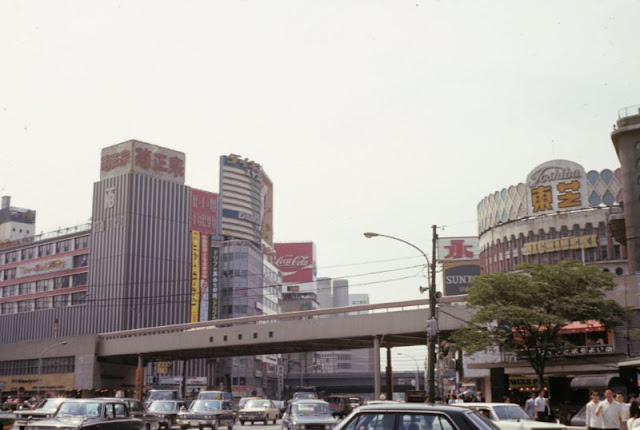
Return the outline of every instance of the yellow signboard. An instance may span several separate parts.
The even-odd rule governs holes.
[[[66,391],[74,389],[74,373],[66,373],[64,374],[49,374],[41,375],[40,380],[40,390],[45,393],[51,391]],[[2,391],[17,391],[21,389],[34,392],[38,389],[38,375],[14,375],[0,377],[0,386],[3,386]]]
[[[191,303],[190,322],[199,322],[200,293],[200,232],[196,231],[192,231],[192,280]]]
[[[523,251],[523,255],[540,254],[561,251],[597,247],[597,235],[593,234],[594,235],[586,235],[569,237],[565,237],[543,240],[524,244]]]

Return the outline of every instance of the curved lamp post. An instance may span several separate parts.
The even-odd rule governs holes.
[[[430,285],[428,289],[429,293],[429,319],[427,322],[427,329],[428,363],[427,376],[428,382],[427,393],[429,402],[434,402],[435,398],[435,365],[436,357],[435,350],[437,325],[436,312],[436,302],[435,263],[435,258],[431,263],[425,252],[415,245],[402,239],[393,236],[370,232],[364,232],[365,238],[383,237],[395,240],[406,244],[420,252],[427,262],[427,266],[430,277]],[[433,254],[435,257],[435,250],[437,237],[435,224],[433,227]],[[419,288],[421,292],[426,289]]]
[[[51,345],[47,347],[42,350],[38,357],[38,367],[37,390],[37,397],[41,396],[40,395],[41,384],[42,364],[42,360],[43,356],[46,352],[59,346],[67,345],[68,341],[64,341]]]

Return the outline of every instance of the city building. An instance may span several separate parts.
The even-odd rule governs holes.
[[[552,160],[535,167],[526,175],[525,181],[490,194],[478,204],[477,256],[481,273],[512,272],[521,263],[552,264],[569,259],[600,266],[614,274],[617,287],[608,296],[635,311],[634,319],[626,326],[606,331],[603,325],[572,322],[563,333],[575,346],[550,359],[546,369],[546,385],[554,402],[578,403],[587,401],[585,391],[596,376],[606,384],[618,376],[617,363],[625,358],[640,354],[640,343],[629,336],[630,328],[639,326],[639,315],[637,266],[630,248],[635,246],[633,239],[638,216],[637,194],[627,192],[629,187],[637,188],[636,179],[638,175],[636,148],[630,141],[640,140],[640,134],[622,128],[633,122],[623,116],[612,136],[622,163],[622,168],[587,171],[579,164],[569,160]],[[537,379],[532,369],[510,351],[491,352],[466,357],[465,367],[475,372],[475,383],[481,388],[490,387],[492,396],[526,393],[536,388]],[[482,376],[478,375],[478,369],[489,370]]]

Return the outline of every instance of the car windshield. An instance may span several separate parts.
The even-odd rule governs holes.
[[[60,398],[56,398],[54,399],[45,399],[38,408],[39,411],[48,412],[46,411],[54,412],[58,407],[58,406],[65,400]]]
[[[532,420],[521,407],[517,405],[495,405],[494,408],[495,413],[499,420],[513,420],[517,419],[522,420]]]
[[[331,413],[328,404],[316,403],[304,403],[302,404],[296,404],[292,406],[292,414],[300,416],[307,416],[330,415]]]
[[[56,417],[97,417],[101,415],[102,405],[101,403],[93,402],[82,402],[64,401],[60,406],[56,414]]]
[[[268,408],[269,406],[269,401],[265,400],[250,400],[245,404],[245,408]]]
[[[174,402],[166,401],[154,401],[149,405],[148,410],[148,411],[153,412],[170,412],[175,410],[175,404]]]
[[[481,413],[473,411],[464,416],[469,420],[474,423],[476,429],[480,429],[501,430],[496,424]]]
[[[211,411],[221,410],[221,401],[217,400],[195,400],[191,406],[190,411],[194,412],[198,412]]]

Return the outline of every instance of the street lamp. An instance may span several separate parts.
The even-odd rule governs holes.
[[[59,346],[67,345],[68,341],[63,341],[49,346],[43,349],[39,355],[38,360],[38,367],[37,390],[37,397],[41,396],[40,395],[41,382],[42,366],[42,359],[44,354],[48,351]]]
[[[416,391],[419,391],[420,389],[419,367],[417,359],[401,352],[397,351],[396,352],[397,354],[409,358],[413,360],[416,366]]]
[[[371,232],[364,232],[365,238],[384,237],[405,243],[418,251],[423,255],[427,262],[427,266],[430,277],[430,285],[428,289],[429,293],[429,319],[427,323],[428,368],[427,370],[428,388],[427,393],[429,402],[434,402],[435,398],[435,367],[436,355],[435,350],[437,325],[436,308],[436,297],[435,266],[436,244],[437,239],[436,226],[432,225],[432,254],[435,258],[431,262],[425,252],[413,244],[397,237]],[[420,288],[421,293],[426,289]]]

